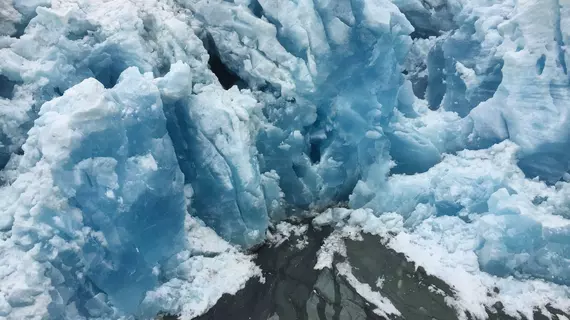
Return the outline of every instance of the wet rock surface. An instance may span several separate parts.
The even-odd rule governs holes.
[[[452,320],[457,319],[456,312],[444,302],[445,296],[453,296],[453,291],[447,284],[435,277],[427,275],[422,267],[416,268],[414,263],[407,261],[404,255],[382,245],[378,237],[362,233],[362,241],[345,240],[347,251],[347,258],[352,266],[353,274],[360,282],[369,284],[375,289],[379,291],[392,302],[401,313],[404,319],[432,320],[430,319]],[[380,289],[374,285],[380,277],[382,285]]]
[[[259,251],[256,261],[264,271],[265,283],[261,283],[254,279],[250,280],[246,287],[233,296],[225,295],[220,300],[209,312],[197,319],[201,320],[228,319],[309,320],[313,319],[328,320],[355,319],[385,319],[373,313],[374,306],[369,305],[348,283],[333,270],[328,269],[320,270],[314,270],[318,251],[330,230],[317,230],[311,229],[306,235],[306,245],[301,250],[297,245],[298,237],[293,237],[277,247],[262,247]]]
[[[317,258],[317,253],[326,237],[331,233],[331,229],[318,230],[310,227],[303,240],[304,246],[299,246],[300,237],[293,237],[278,246],[262,246],[257,253],[256,263],[264,270],[265,283],[261,283],[256,279],[251,280],[235,295],[224,295],[213,308],[203,315],[194,319],[203,320],[377,320],[387,319],[373,312],[377,307],[365,300],[338,271],[336,265],[347,260],[352,267],[352,273],[358,281],[369,286],[391,301],[402,316],[389,316],[390,319],[423,320],[454,320],[459,319],[454,309],[445,303],[445,297],[453,297],[454,291],[443,281],[427,274],[422,267],[416,268],[413,262],[407,261],[404,255],[384,246],[381,238],[363,233],[361,240],[344,239],[347,253],[346,258],[336,255],[332,267],[319,270],[314,269]],[[499,302],[493,310],[488,309],[489,319],[498,320],[516,319],[501,312],[501,306]],[[555,314],[564,314],[561,310],[549,309],[555,319],[566,319]],[[537,311],[534,320],[548,319]],[[179,318],[166,316],[163,320],[174,320]]]
[[[336,263],[344,261],[344,257],[336,256],[332,269],[314,270],[317,254],[324,240],[330,233],[331,229],[319,230],[310,228],[306,235],[307,245],[301,249],[296,246],[298,238],[293,237],[277,247],[264,247],[259,250],[256,262],[264,269],[265,283],[260,283],[255,279],[251,280],[244,289],[233,296],[226,295],[207,313],[196,319],[205,320],[229,319],[290,320],[366,320],[386,319],[374,313],[375,306],[366,301],[357,292],[336,269]],[[364,235],[363,241],[345,240],[348,254],[347,258],[353,267],[353,274],[361,283],[366,283],[390,299],[401,313],[403,317],[389,317],[393,319],[457,319],[453,310],[445,304],[443,296],[430,289],[430,284],[442,290],[451,291],[441,280],[425,275],[421,268],[416,272],[414,266],[406,262],[404,256],[381,245],[379,237]],[[381,275],[384,279],[382,288],[378,289],[375,285]]]

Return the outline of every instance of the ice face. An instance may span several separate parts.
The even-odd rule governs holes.
[[[423,70],[427,71],[426,101],[414,101],[414,112],[403,111],[394,118],[399,140],[392,143],[390,154],[396,163],[391,173],[407,173],[374,180],[361,179],[351,197],[351,206],[372,208],[376,212],[397,212],[403,216],[407,228],[413,229],[429,217],[457,216],[471,224],[480,225],[477,235],[482,240],[475,249],[481,269],[498,276],[515,275],[532,276],[567,285],[568,258],[564,250],[568,220],[564,207],[553,207],[538,200],[563,197],[565,187],[557,191],[540,182],[527,180],[536,177],[551,184],[565,178],[570,167],[565,149],[568,142],[567,123],[569,79],[565,65],[565,52],[559,48],[565,29],[564,21],[557,15],[566,8],[550,2],[542,3],[530,1],[524,5],[515,5],[509,2],[487,5],[477,2],[465,2],[455,17],[459,29],[436,38],[419,40],[413,45],[408,65],[417,66],[411,79],[416,81]],[[456,152],[462,149],[480,149],[495,145],[479,153],[462,152],[456,156],[439,156],[446,152]],[[515,152],[504,144],[493,145],[504,140],[513,141],[517,146]],[[380,168],[374,176],[386,177],[386,168]],[[417,61],[427,56],[424,67]],[[544,19],[550,23],[537,25],[539,19]],[[473,161],[473,166],[463,161],[465,157]],[[436,112],[426,111],[425,102]],[[426,44],[431,46],[429,53],[425,53]],[[566,183],[558,182],[557,190]],[[490,166],[495,161],[502,162]]]
[[[387,159],[388,140],[384,132],[396,101],[403,78],[397,68],[403,61],[410,42],[408,35],[413,29],[394,5],[387,1],[355,1],[352,5],[347,2],[284,2],[260,1],[256,8],[268,21],[257,19],[254,14],[239,4],[233,5],[227,2],[214,2],[214,6],[199,1],[195,4],[199,13],[207,23],[206,29],[227,65],[253,87],[275,91],[273,95],[264,93],[258,97],[266,105],[263,111],[265,125],[257,133],[257,148],[262,172],[276,171],[287,204],[297,208],[322,207],[347,198],[359,177],[366,174],[369,166],[377,159]],[[259,43],[256,48],[240,41],[243,37]]]
[[[397,216],[401,233],[429,241],[458,229],[467,230],[468,243],[454,236],[445,246],[460,247],[476,262],[468,267],[498,277],[535,278],[569,286],[569,203],[570,159],[568,50],[570,38],[570,5],[560,1],[406,0],[269,1],[265,0],[145,0],[134,3],[115,0],[4,1],[0,6],[0,157],[2,183],[0,208],[1,254],[0,318],[19,319],[29,317],[58,319],[151,317],[162,310],[194,316],[206,310],[224,292],[234,292],[251,276],[258,273],[249,258],[206,231],[208,226],[227,241],[246,249],[262,244],[269,224],[306,210],[320,210],[346,201],[352,209],[366,210],[370,228],[385,228],[385,222]],[[223,278],[221,266],[239,265],[236,279]],[[216,249],[202,248],[211,240]]]
[[[24,155],[18,159],[18,176],[12,184],[3,190],[3,230],[11,230],[11,236],[3,246],[14,245],[7,250],[20,252],[39,263],[52,287],[43,289],[52,297],[47,307],[50,317],[60,318],[71,304],[93,317],[115,314],[108,304],[121,305],[121,312],[135,313],[146,292],[158,284],[158,276],[152,270],[162,261],[182,248],[185,209],[183,179],[167,129],[158,88],[134,68],[129,68],[121,76],[113,89],[107,89],[95,79],[88,79],[66,91],[63,96],[52,100],[43,105],[23,147]],[[29,305],[33,303],[7,290],[10,306],[15,307]],[[19,260],[8,262],[6,268],[19,268]],[[2,280],[26,276],[17,272]]]
[[[471,148],[483,148],[505,139],[510,139],[522,147],[519,165],[530,178],[537,177],[552,184],[559,180],[569,169],[569,161],[567,153],[561,151],[568,147],[567,115],[569,77],[566,62],[568,54],[564,48],[568,38],[568,21],[561,15],[568,10],[567,5],[552,1],[541,2],[531,1],[516,5],[507,1],[491,5],[476,2],[466,4],[455,20],[460,26],[457,31],[439,41],[432,49],[428,57],[428,68],[429,78],[427,90],[427,99],[430,105],[453,111],[473,122],[473,134],[469,142]]]
[[[236,86],[226,91],[218,84],[213,83],[196,88],[192,93],[190,68],[186,65],[175,64],[164,78],[157,80],[162,91],[168,130],[174,144],[181,170],[184,174],[186,182],[193,186],[194,193],[193,208],[198,216],[227,239],[248,248],[262,241],[269,221],[262,180],[251,139],[254,130],[249,122],[251,113],[255,113],[259,106],[257,101],[248,91],[240,92]]]

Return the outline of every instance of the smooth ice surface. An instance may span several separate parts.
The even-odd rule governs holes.
[[[496,283],[509,313],[526,312],[549,303],[568,309],[570,277],[570,79],[567,62],[570,58],[570,2],[559,0],[144,0],[12,0],[0,2],[0,271],[0,318],[74,319],[151,317],[162,311],[194,316],[206,311],[225,292],[235,293],[250,277],[260,275],[249,257],[224,241],[248,250],[266,241],[268,224],[308,210],[324,210],[341,202],[350,208],[329,210],[314,221],[347,221],[373,233],[395,232],[391,245],[458,287],[461,307],[482,318],[485,304],[492,303],[482,292]],[[448,271],[456,266],[469,281],[461,282]],[[535,288],[517,305],[512,298],[530,287]],[[550,292],[538,300],[540,290]]]

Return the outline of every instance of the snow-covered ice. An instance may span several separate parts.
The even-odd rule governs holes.
[[[281,220],[312,210],[324,212],[313,220],[314,225],[332,224],[354,238],[362,231],[387,236],[390,245],[455,287],[457,307],[481,318],[490,302],[485,291],[496,285],[506,313],[531,315],[533,307],[542,308],[548,303],[568,311],[570,306],[570,77],[567,63],[570,59],[570,2],[563,0],[336,0],[0,0],[0,312],[0,319],[111,319],[150,318],[160,312],[182,313],[190,318],[208,310],[224,292],[235,293],[250,278],[261,274],[249,255],[241,252],[270,240],[277,244],[293,234],[301,237],[304,231]],[[317,267],[323,268],[333,263],[327,253],[341,252],[338,229],[323,245]]]

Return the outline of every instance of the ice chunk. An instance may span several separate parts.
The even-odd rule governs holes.
[[[266,202],[262,179],[251,139],[255,131],[253,123],[249,118],[249,113],[255,113],[259,106],[256,99],[247,91],[240,92],[236,86],[226,91],[217,83],[201,86],[190,92],[190,68],[176,63],[165,78],[157,80],[163,94],[169,133],[173,140],[180,166],[185,175],[186,182],[192,185],[194,193],[193,207],[198,217],[227,239],[248,248],[263,241],[268,222],[268,206],[277,210],[280,194],[275,194],[275,185]],[[265,181],[266,185],[271,188],[271,182]]]
[[[445,109],[457,112],[460,116],[464,117],[481,102],[487,100],[492,97],[502,79],[501,67],[502,67],[501,51],[498,47],[503,39],[498,30],[498,26],[507,19],[509,13],[514,7],[508,2],[489,5],[480,1],[472,2],[462,1],[461,5],[454,6],[454,20],[458,28],[448,35],[444,35],[432,49],[428,57],[428,69],[429,77],[427,91],[427,98],[432,108],[437,108],[441,105]],[[473,70],[469,79],[469,86],[464,82],[465,76],[463,71],[469,69]],[[457,62],[464,67],[458,71]]]
[[[454,20],[455,16],[462,7],[464,1],[460,0],[391,0],[405,15],[414,27],[413,37],[424,38],[431,36],[436,36],[443,31],[448,31],[456,28],[456,24]]]
[[[275,171],[270,171],[264,173],[261,178],[263,180],[261,181],[263,189],[268,213],[270,213],[272,220],[278,221],[286,218],[286,204],[283,199],[284,195],[279,185],[280,178]]]
[[[258,129],[256,146],[259,153],[259,165],[262,173],[274,171],[279,177],[279,186],[286,202],[295,207],[325,206],[347,198],[360,176],[365,174],[376,158],[388,159],[388,142],[384,132],[396,103],[403,79],[398,67],[403,63],[411,41],[408,35],[413,29],[397,7],[388,1],[356,1],[352,6],[348,2],[272,1],[249,2],[249,8],[240,2],[187,0],[181,3],[196,11],[196,17],[204,22],[211,54],[217,55],[225,65],[253,88],[263,90],[254,94],[264,105],[262,121],[264,125]]]
[[[40,6],[50,7],[50,0],[12,0],[10,1],[3,1],[0,5],[0,37],[3,36],[20,37],[24,32],[24,30],[29,22],[36,14],[35,9]]]
[[[308,229],[308,225],[305,224],[301,225],[295,225],[290,223],[286,221],[283,221],[274,226],[273,232],[268,232],[268,238],[269,242],[272,246],[277,247],[281,245],[292,237],[294,236],[299,238],[297,244],[298,247],[302,241],[307,241],[307,237],[303,235],[305,235]]]
[[[52,288],[45,285],[35,288],[2,286],[3,294],[9,297],[10,306],[15,309],[26,307],[25,311],[12,311],[11,316],[21,315],[40,316],[45,313],[52,318],[64,317],[70,304],[88,312],[85,316],[116,317],[122,313],[135,313],[146,292],[158,285],[158,276],[151,271],[164,260],[182,248],[184,216],[186,212],[184,201],[183,177],[167,130],[158,88],[134,68],[129,68],[121,75],[115,88],[107,90],[95,79],[88,79],[66,91],[63,96],[44,104],[24,146],[24,156],[20,159],[18,170],[20,174],[14,182],[2,190],[3,196],[2,217],[11,217],[11,236],[2,242],[7,251],[5,267],[16,269],[15,273],[2,275],[2,283],[6,284],[16,277],[25,277],[27,273],[21,264],[32,259],[31,265],[44,270],[27,276],[39,284],[51,280]],[[21,251],[25,259],[8,259],[9,255]],[[50,294],[46,297],[27,300],[38,294]],[[28,290],[40,290],[34,293]]]

